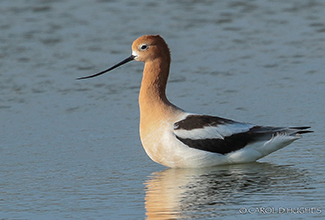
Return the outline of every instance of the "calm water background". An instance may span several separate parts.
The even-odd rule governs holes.
[[[1,0],[0,8],[0,219],[232,219],[236,218],[249,219],[308,219],[325,217],[324,157],[325,79],[325,4],[322,0],[294,1],[269,0],[255,1],[234,0],[228,1],[184,1],[78,0],[62,1],[40,0]],[[109,74],[89,80],[76,81],[75,78],[100,71],[131,55],[130,46],[134,39],[145,34],[159,34],[163,36],[171,48],[172,56],[171,74],[168,87],[168,95],[171,101],[187,111],[217,115],[255,124],[282,126],[311,126],[316,133],[306,134],[304,138],[256,163],[251,164],[189,170],[179,170],[167,169],[151,161],[142,148],[138,134],[139,113],[137,99],[141,78],[143,64],[134,62],[120,68]]]

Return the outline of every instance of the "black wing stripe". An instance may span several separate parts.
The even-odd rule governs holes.
[[[290,129],[295,129],[298,131],[295,133],[300,134],[307,133],[311,133],[314,131],[309,130],[305,130],[310,128],[311,127],[305,126],[303,127],[290,127]]]
[[[194,140],[186,138],[182,138],[177,136],[175,137],[189,147],[210,152],[215,153],[224,154],[222,155],[227,154],[234,151],[239,150],[243,148],[248,144],[259,140],[267,140],[271,138],[273,132],[271,133],[258,133],[254,132],[258,126],[256,126],[246,132],[234,134],[223,139],[204,139]]]
[[[184,119],[175,123],[174,125],[174,129],[177,130],[179,129],[188,130],[203,128],[207,126],[215,126],[220,125],[236,123],[234,121],[227,119],[213,116],[203,115],[189,115]]]

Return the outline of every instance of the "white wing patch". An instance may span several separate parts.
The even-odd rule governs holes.
[[[232,135],[235,134],[249,131],[251,128],[255,126],[256,125],[241,123],[231,123],[233,124],[229,124],[219,125],[217,126],[218,130],[218,131],[222,136],[227,137]]]
[[[206,139],[224,139],[224,137],[219,133],[218,128],[219,127],[210,126],[209,127],[199,128],[198,129],[186,130],[182,129],[176,130],[174,132],[176,135],[177,136],[182,138],[195,140]]]
[[[220,124],[216,126],[205,126],[202,128],[198,128],[190,130],[181,129],[175,130],[174,131],[175,135],[182,138],[195,140],[206,139],[222,139],[222,140],[226,137],[233,135],[233,134],[245,132],[250,130],[254,125],[242,123],[233,123],[231,124]]]

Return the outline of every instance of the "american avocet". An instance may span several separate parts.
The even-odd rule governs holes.
[[[169,49],[163,38],[158,35],[146,35],[134,40],[132,47],[132,55],[124,60],[108,69],[93,75],[79,78],[77,79],[84,79],[94,77],[105,73],[132,60],[141,61],[145,63],[139,97],[140,115],[140,136],[143,147],[150,158],[154,161],[168,167],[180,168],[201,167],[229,164],[253,162],[273,152],[282,148],[295,140],[300,138],[302,133],[307,133],[313,131],[305,130],[311,127],[275,127],[257,126],[252,124],[239,122],[219,117],[189,113],[177,107],[168,101],[165,91],[168,77],[171,59]]]

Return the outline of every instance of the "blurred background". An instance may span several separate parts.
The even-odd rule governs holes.
[[[325,53],[325,4],[322,0],[254,1],[237,0],[223,1],[204,1],[102,0],[70,0],[66,1],[40,0],[1,0],[0,5],[0,192],[0,219],[215,219],[219,217],[230,219],[236,216],[249,219],[272,218],[286,219],[292,217],[306,218],[323,217],[324,191],[324,111],[325,79],[324,67]],[[129,56],[133,40],[145,34],[160,34],[170,46],[172,57],[171,73],[166,93],[172,102],[187,111],[215,115],[255,124],[279,126],[311,126],[315,133],[308,134],[291,145],[253,164],[191,170],[170,170],[151,161],[142,148],[138,133],[139,113],[137,99],[142,75],[143,63],[133,62],[100,77],[79,81],[74,79],[101,71]],[[284,208],[306,208],[305,213],[258,213],[259,207]],[[322,212],[312,212],[309,208],[317,208]],[[252,213],[240,213],[245,208]]]

